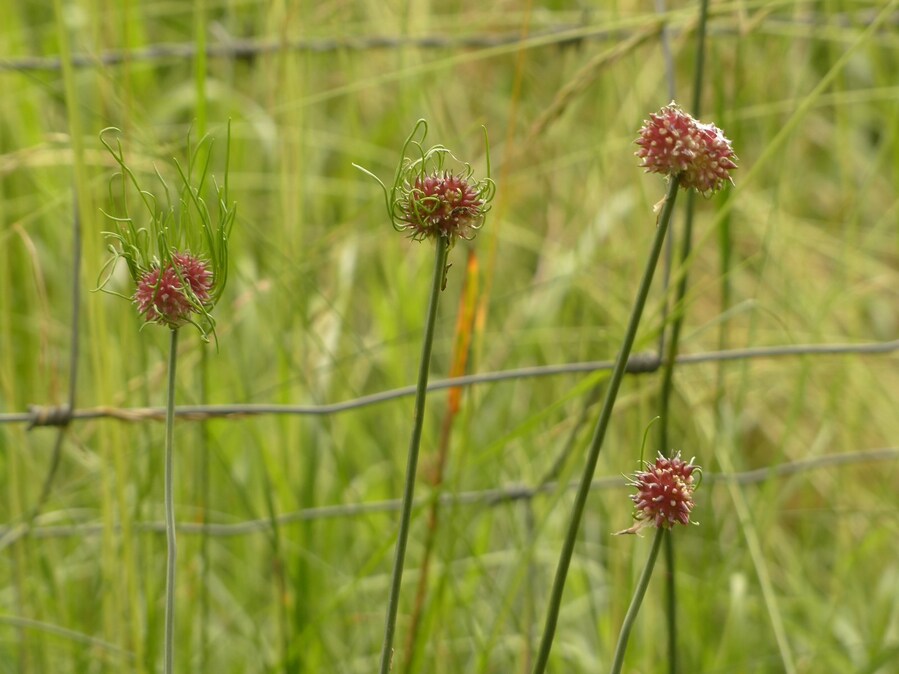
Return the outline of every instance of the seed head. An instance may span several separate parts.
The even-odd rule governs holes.
[[[684,462],[679,453],[670,459],[660,454],[653,464],[645,463],[646,470],[637,472],[629,483],[637,489],[637,493],[630,497],[636,506],[634,516],[637,522],[632,528],[618,533],[634,533],[647,526],[670,528],[679,523],[685,525],[690,522],[690,514],[694,506],[693,493],[696,485],[694,481],[694,472],[701,469],[689,462]]]
[[[186,252],[173,254],[170,262],[161,268],[157,265],[150,268],[139,278],[133,300],[137,305],[139,313],[144,316],[147,322],[163,324],[171,328],[177,328],[190,321],[191,314],[202,314],[202,307],[210,302],[213,278],[206,262]]]
[[[707,197],[723,188],[726,182],[733,182],[729,172],[737,168],[735,155],[730,142],[716,126],[699,122],[672,102],[646,120],[636,142],[641,148],[634,154],[640,158],[646,171],[671,176],[679,176],[681,186],[687,189],[693,188]]]

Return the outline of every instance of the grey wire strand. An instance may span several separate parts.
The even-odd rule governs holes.
[[[284,51],[298,51],[314,53],[323,53],[339,51],[364,51],[410,47],[425,49],[484,48],[510,45],[558,36],[561,42],[583,39],[609,39],[618,37],[622,31],[596,28],[586,29],[582,24],[556,24],[532,33],[523,41],[519,30],[493,34],[405,36],[372,35],[368,36],[295,40],[272,40],[228,39],[224,42],[208,45],[205,50],[207,58],[253,59],[258,56]],[[155,44],[142,49],[105,51],[99,54],[73,54],[74,67],[113,66],[128,62],[192,59],[198,54],[195,42]],[[61,69],[61,60],[56,57],[21,57],[0,59],[0,71],[56,71]]]
[[[423,49],[489,48],[522,43],[546,43],[549,38],[558,37],[548,43],[563,45],[584,40],[622,40],[633,34],[632,30],[606,28],[598,26],[587,27],[579,23],[559,23],[531,33],[523,40],[519,31],[457,35],[438,34],[421,36],[366,35],[354,37],[290,40],[258,40],[238,38],[227,38],[221,42],[208,45],[205,50],[207,58],[225,58],[251,60],[257,56],[286,51],[325,53],[340,51],[365,51],[411,47]],[[75,68],[119,65],[123,63],[188,60],[196,58],[197,50],[195,42],[157,43],[143,48],[128,50],[119,49],[104,51],[97,54],[72,54],[72,61]],[[798,18],[791,16],[766,16],[761,25],[808,27],[811,31],[820,26],[836,26],[844,28],[863,26],[873,20],[876,11],[865,11],[835,14],[819,13]],[[40,71],[52,72],[62,70],[60,57],[26,56],[0,58],[0,70],[17,72]],[[739,26],[723,24],[710,29],[710,34],[734,34],[740,30]],[[899,16],[889,21],[890,26],[899,24]],[[669,34],[676,37],[680,32],[671,29]]]
[[[718,473],[703,473],[703,485],[731,482],[744,486],[763,483],[771,479],[789,477],[825,468],[872,462],[899,460],[899,447],[893,447],[825,455],[732,474]],[[517,485],[452,494],[443,492],[437,496],[442,506],[459,505],[463,506],[482,505],[493,507],[520,501],[529,501],[542,494],[550,493],[560,488],[558,481],[535,486]],[[401,506],[400,499],[312,507],[278,516],[275,520],[279,526],[316,520],[350,518],[398,511]],[[177,524],[177,533],[187,535],[203,534],[215,537],[230,537],[270,532],[273,518],[267,517],[228,524],[185,522]],[[37,525],[28,529],[20,525],[0,528],[0,536],[15,539],[26,536],[41,539],[101,535],[106,528],[101,524],[77,524],[73,525]],[[591,487],[592,491],[630,488],[629,480],[624,476],[609,476],[595,479]],[[165,522],[138,522],[133,525],[133,530],[140,533],[165,534]],[[417,498],[413,508],[419,509],[429,504],[434,495]],[[563,486],[566,491],[576,489],[578,484],[575,480]]]
[[[332,415],[383,403],[414,395],[415,386],[406,386],[336,403],[311,405],[237,404],[179,406],[175,415],[188,421],[215,418],[235,418],[264,415],[287,415],[310,416]],[[833,355],[870,355],[887,354],[899,351],[899,340],[859,344],[813,344],[747,348],[682,355],[677,356],[675,363],[687,365],[754,359]],[[100,407],[60,413],[60,408],[34,405],[27,412],[0,414],[0,423],[27,423],[30,428],[57,425],[62,420],[93,420],[105,418],[134,422],[164,419],[164,408],[124,408]],[[435,391],[515,380],[575,374],[588,374],[612,369],[613,361],[587,361],[546,366],[539,366],[476,374],[434,381],[428,384],[428,391]],[[637,354],[630,359],[626,372],[632,374],[647,374],[657,372],[662,362],[657,354]]]

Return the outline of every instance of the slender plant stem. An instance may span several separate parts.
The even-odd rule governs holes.
[[[455,421],[460,413],[464,389],[460,387],[451,389],[447,398],[434,464],[429,472],[428,479],[433,491],[427,516],[427,526],[419,568],[417,586],[405,641],[404,663],[400,671],[409,674],[413,671],[418,653],[419,635],[428,599],[428,590],[430,579],[430,563],[433,556],[440,526],[441,504],[440,494],[445,482],[445,474]],[[467,370],[473,332],[476,319],[476,310],[479,293],[477,257],[469,250],[465,279],[458,304],[449,374],[452,377],[464,375]]]
[[[453,409],[447,409],[441,428],[437,464],[433,481],[434,497],[430,503],[427,518],[427,527],[414,602],[406,638],[406,649],[402,671],[407,674],[411,674],[414,664],[417,641],[424,611],[430,577],[430,563],[436,543],[440,517],[440,500],[437,496],[440,488],[443,484],[443,475],[447,458],[455,413]]]
[[[695,193],[691,190],[687,196],[684,224],[679,259],[679,263],[683,270],[676,288],[671,332],[664,358],[662,369],[662,381],[660,393],[660,426],[659,431],[660,451],[667,456],[669,452],[670,407],[673,390],[673,377],[685,312],[684,304],[688,283],[688,271],[685,267],[691,254],[695,205]],[[666,593],[665,601],[668,653],[668,674],[677,674],[679,667],[677,629],[676,560],[673,537],[667,536],[665,540]],[[699,18],[696,33],[696,56],[691,107],[691,113],[698,118],[700,113],[705,66],[705,41],[707,30],[708,0],[699,0]]]
[[[666,536],[664,542],[665,576],[665,609],[667,628],[668,670],[668,674],[677,674],[679,667],[678,657],[677,600],[677,590],[675,578],[676,574],[676,555],[672,536]]]
[[[209,537],[207,532],[200,537],[199,553],[200,561],[199,583],[199,654],[200,672],[208,671],[208,657],[210,613],[209,608],[209,578],[210,572]],[[199,446],[199,462],[198,469],[201,510],[201,522],[206,525],[210,508],[210,443],[209,424],[204,422],[200,425]],[[204,404],[208,402],[208,388],[209,366],[208,350],[204,348],[201,352],[199,375],[200,379],[200,399]]]
[[[667,455],[668,451],[669,408],[673,389],[673,373],[679,346],[679,340],[683,325],[684,309],[683,305],[688,285],[688,274],[685,269],[680,275],[675,294],[670,337],[664,357],[662,369],[660,401],[660,423],[659,428],[661,451]],[[697,29],[697,56],[695,66],[695,78],[693,86],[693,96],[691,113],[698,118],[700,114],[701,96],[704,68],[704,50],[708,8],[708,0],[700,0],[700,17]],[[679,255],[679,265],[685,266],[692,250],[692,230],[695,208],[695,192],[691,191],[687,194],[684,228]]]
[[[666,529],[659,527],[656,531],[648,559],[634,592],[632,600],[622,625],[615,651],[610,674],[620,674],[623,663],[629,637],[632,628],[646,592],[661,545],[662,539],[666,537]]]
[[[425,325],[416,392],[413,430],[410,440],[399,530],[387,609],[386,623],[379,670],[380,674],[386,674],[390,671],[393,651],[393,644],[406,549],[411,519],[420,443],[423,425],[429,370],[438,303],[445,273],[446,260],[448,251],[448,241],[440,235],[437,239],[434,271]]]
[[[205,136],[207,124],[207,92],[206,79],[207,75],[206,44],[207,23],[206,0],[194,0],[194,29],[196,49],[194,62],[195,122],[197,137],[201,139]],[[209,596],[208,585],[209,563],[208,537],[204,535],[200,540],[199,603],[199,659],[201,671],[207,671],[209,632]],[[208,424],[204,423],[200,427],[199,467],[200,497],[202,517],[205,523],[209,507],[209,441]],[[202,348],[199,371],[200,383],[200,398],[204,405],[207,401],[208,361],[207,350]],[[224,200],[227,203],[227,194]]]
[[[679,185],[679,177],[670,178],[668,190],[658,222],[652,246],[627,326],[626,332],[611,375],[594,435],[588,450],[587,461],[578,487],[566,537],[563,544],[550,597],[544,629],[533,673],[543,674],[546,668],[560,611],[562,596],[581,521],[605,434],[609,424],[613,407],[622,381],[661,252],[675,202]]]
[[[173,328],[170,332],[170,348],[168,368],[164,480],[164,495],[167,549],[164,651],[164,674],[174,674],[174,633],[175,611],[176,555],[176,541],[173,480],[175,386],[176,372],[178,330]]]
[[[203,138],[206,132],[207,121],[206,72],[206,32],[208,28],[205,0],[194,0],[194,28],[196,49],[194,67],[195,100],[196,128],[198,138]]]

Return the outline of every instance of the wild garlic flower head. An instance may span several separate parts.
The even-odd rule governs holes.
[[[173,328],[178,328],[190,321],[193,315],[201,315],[210,303],[214,281],[212,273],[205,261],[189,253],[173,253],[170,261],[163,266],[155,264],[142,275],[138,281],[134,297],[139,313],[148,322],[161,324]]]
[[[486,151],[487,177],[479,180],[474,178],[474,171],[470,164],[459,161],[445,146],[437,145],[426,148],[424,144],[428,129],[425,120],[419,120],[405,143],[392,185],[390,189],[367,169],[356,167],[378,180],[384,190],[387,213],[396,231],[407,232],[411,239],[419,241],[444,237],[451,247],[457,239],[472,239],[482,227],[495,194],[495,184],[490,178],[489,144]]]
[[[457,238],[471,239],[482,226],[489,207],[476,183],[462,175],[456,175],[447,170],[422,176],[416,176],[412,184],[400,189],[397,198],[395,220],[401,230],[409,232],[410,238],[417,240],[442,236],[451,239]]]
[[[229,128],[224,179],[220,184],[211,176],[212,141],[204,139],[190,150],[185,167],[175,160],[174,167],[180,183],[177,192],[170,190],[161,170],[155,171],[155,191],[141,185],[138,175],[125,161],[121,140],[117,137],[111,142],[109,137],[119,132],[112,128],[101,131],[101,141],[120,168],[110,181],[110,202],[112,211],[106,214],[114,224],[112,231],[106,232],[112,255],[101,273],[100,289],[106,289],[116,264],[120,259],[124,260],[136,289],[131,295],[110,291],[132,301],[145,321],[176,329],[188,323],[198,328],[205,339],[214,332],[215,322],[210,313],[224,291],[227,279],[229,237],[236,215],[236,205],[228,199],[227,149],[230,145]]]
[[[634,154],[641,159],[646,172],[653,172],[668,176],[679,176],[680,185],[686,189],[694,189],[707,197],[723,188],[726,183],[733,183],[730,172],[738,167],[731,143],[716,126],[699,122],[673,102],[645,121],[635,142],[641,148]]]
[[[636,472],[629,483],[638,491],[630,497],[635,505],[634,518],[637,522],[634,526],[619,533],[635,533],[646,527],[670,528],[677,524],[686,525],[690,523],[690,516],[694,506],[693,494],[697,484],[694,480],[694,474],[701,474],[701,469],[692,462],[684,462],[679,452],[674,457],[665,457],[660,454],[653,463],[645,463],[645,470]]]

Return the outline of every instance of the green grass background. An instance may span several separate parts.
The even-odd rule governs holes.
[[[101,128],[119,126],[128,162],[148,178],[184,155],[186,133],[211,132],[223,148],[225,124],[232,119],[231,191],[238,204],[228,291],[218,307],[218,350],[185,331],[179,363],[178,402],[326,404],[413,383],[432,256],[429,247],[392,232],[377,184],[350,165],[355,161],[389,181],[403,140],[420,117],[430,120],[431,136],[484,172],[482,124],[489,132],[498,199],[477,241],[456,246],[440,312],[432,376],[447,374],[468,249],[477,253],[487,305],[468,370],[477,372],[615,357],[648,245],[664,182],[639,170],[632,142],[643,119],[669,100],[659,35],[621,47],[658,19],[648,2],[203,1],[6,0],[0,14],[0,414],[66,401],[71,343],[74,189],[78,189],[83,243],[78,407],[163,405],[166,331],[141,327],[132,305],[95,289],[105,259],[107,182],[115,167],[98,142]],[[740,159],[735,188],[698,204],[682,349],[689,353],[748,346],[899,339],[899,103],[897,3],[836,1],[712,2],[703,117],[726,130]],[[827,468],[740,487],[709,481],[697,493],[696,526],[676,531],[682,671],[690,672],[863,672],[899,672],[899,580],[896,460]],[[0,424],[0,519],[7,524],[0,554],[0,673],[156,672],[161,664],[165,539],[141,524],[162,521],[162,425],[106,419],[71,424],[51,493],[29,535],[8,535],[32,512],[51,462],[56,430]],[[384,512],[281,524],[236,536],[180,534],[176,660],[179,672],[372,672],[379,652],[397,514]],[[896,354],[752,360],[678,368],[670,423],[672,444],[711,472],[755,469],[828,454],[897,447],[899,369]],[[266,416],[177,424],[176,497],[179,522],[235,523],[319,506],[392,500],[401,490],[412,399],[406,398],[339,414],[315,417]],[[444,508],[414,672],[526,672],[539,631],[572,495],[559,489],[526,501]],[[580,413],[605,374],[504,381],[469,389],[455,424],[444,490],[457,492],[539,482],[573,441],[562,478],[577,476],[597,408]],[[606,668],[650,540],[608,535],[631,523],[626,490],[594,493],[571,569],[550,672],[597,672]],[[658,379],[651,375],[626,379],[598,469],[606,477],[634,471],[645,429],[658,411]],[[666,672],[661,563],[632,636],[627,672]],[[104,66],[101,54],[174,43],[219,44],[250,37],[276,46],[247,58],[134,57]],[[690,100],[697,7],[676,1],[669,13],[677,99]],[[403,650],[426,528],[419,509],[410,543],[396,645]],[[636,349],[653,350],[666,320],[666,290],[658,277]],[[515,35],[529,33],[524,44],[418,47],[409,38]],[[422,461],[435,454],[447,393],[430,396]],[[23,69],[21,58],[85,55],[87,67]],[[396,46],[358,50],[348,45],[372,35],[395,38]],[[336,50],[292,49],[294,41],[336,41]],[[86,527],[62,536],[40,536],[42,526]],[[540,31],[563,23],[573,30],[546,38]],[[131,292],[120,273],[111,287]]]

